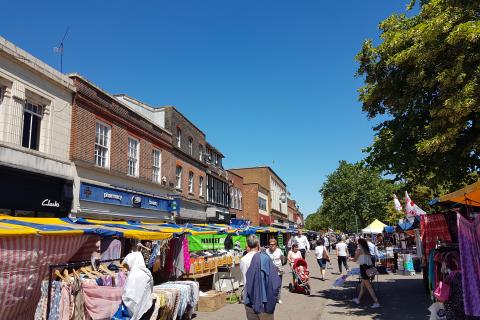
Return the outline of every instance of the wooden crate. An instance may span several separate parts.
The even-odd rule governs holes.
[[[199,298],[198,307],[198,311],[201,312],[212,312],[217,310],[221,308],[226,305],[226,294],[227,293],[223,292],[212,291],[214,290],[206,292],[207,296],[200,296]]]

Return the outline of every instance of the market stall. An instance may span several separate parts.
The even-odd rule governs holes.
[[[480,220],[479,216],[480,208],[480,181],[464,188],[436,199],[431,203],[440,206],[438,213],[422,216],[421,225],[421,230],[423,242],[423,254],[426,263],[424,277],[427,289],[431,295],[434,302],[429,309],[436,320],[439,314],[443,315],[444,319],[480,319],[480,272]]]
[[[56,318],[62,312],[74,312],[63,299],[76,299],[77,296],[62,294],[64,288],[75,286],[83,296],[83,303],[79,303],[77,312],[95,313],[93,306],[100,304],[109,317],[119,306],[124,284],[128,282],[129,273],[118,264],[129,251],[141,252],[142,261],[147,265],[154,275],[161,273],[163,278],[174,279],[189,272],[190,266],[187,235],[197,235],[214,234],[216,230],[167,224],[80,219],[76,220],[52,218],[19,218],[7,216],[0,216],[0,255],[3,259],[0,265],[0,315],[6,319],[30,319],[35,315],[35,319]],[[169,319],[174,315],[181,315],[194,309],[197,299],[187,298],[191,305],[185,304],[186,309],[178,309],[174,302],[189,297],[198,297],[198,291],[192,282],[169,283],[169,288],[155,288],[156,301],[167,302],[151,307],[158,317]]]

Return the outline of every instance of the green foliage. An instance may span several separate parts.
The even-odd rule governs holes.
[[[330,227],[331,224],[329,218],[322,211],[322,207],[320,207],[316,212],[311,214],[306,218],[305,223],[305,227],[306,229],[315,231],[326,230]]]
[[[339,166],[335,171],[328,176],[320,191],[323,198],[323,202],[322,206],[316,213],[309,216],[307,220],[314,226],[330,227],[335,229],[356,231],[355,215],[357,217],[358,227],[359,230],[365,227],[369,224],[376,218],[384,222],[388,216],[388,208],[393,206],[393,193],[397,192],[399,187],[389,180],[382,178],[377,170],[365,167],[362,163],[351,164],[344,161],[340,161]]]
[[[405,182],[409,188],[420,185],[426,187],[431,196],[454,190],[477,179],[476,173],[480,168],[480,0],[432,0],[420,2],[420,14],[410,17],[395,13],[379,24],[382,42],[376,47],[371,40],[365,41],[357,57],[359,64],[357,75],[364,77],[365,84],[359,91],[363,109],[370,118],[380,117],[383,121],[375,127],[376,135],[373,145],[366,149],[368,164]]]

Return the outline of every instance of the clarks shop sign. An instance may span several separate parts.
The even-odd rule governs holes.
[[[44,199],[41,204],[42,207],[52,207],[59,208],[60,206],[60,205],[57,201],[53,201],[49,199]]]
[[[80,200],[100,203],[123,206],[133,207],[167,212],[178,211],[179,207],[176,200],[167,199],[159,198],[161,197],[147,196],[142,194],[105,187],[87,183],[81,183],[80,190]]]

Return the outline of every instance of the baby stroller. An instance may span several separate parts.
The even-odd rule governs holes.
[[[309,277],[308,264],[304,259],[300,258],[295,260],[292,266],[292,275],[294,280],[294,284],[290,283],[289,286],[289,291],[292,292],[304,293],[306,295],[310,295],[311,289],[309,283]]]

